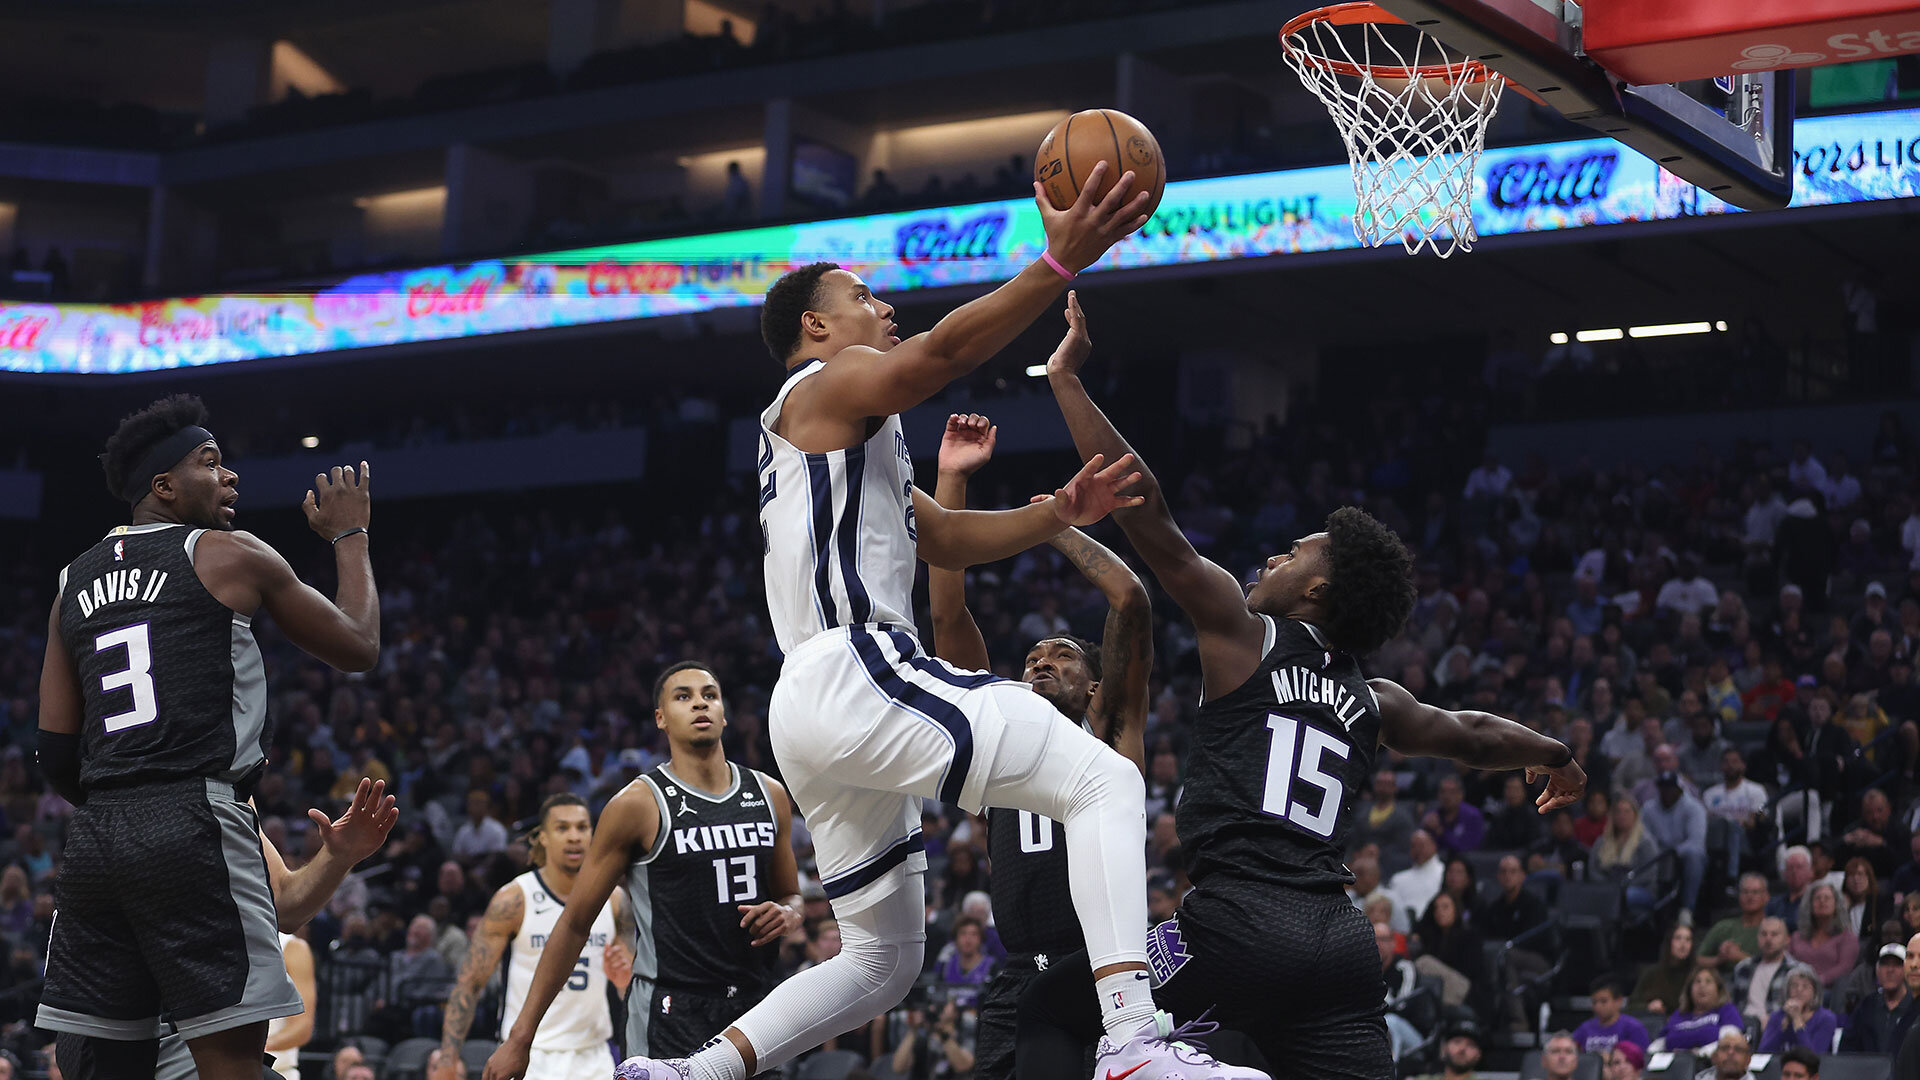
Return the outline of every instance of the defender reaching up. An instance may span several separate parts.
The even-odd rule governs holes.
[[[1366,680],[1358,663],[1398,632],[1414,605],[1410,554],[1392,532],[1357,507],[1335,510],[1322,530],[1272,556],[1248,588],[1196,551],[1174,520],[1152,474],[1142,465],[1141,504],[1114,515],[1165,590],[1194,621],[1205,689],[1193,732],[1187,780],[1175,817],[1195,887],[1174,917],[1150,935],[1161,1004],[1187,1013],[1212,1008],[1219,1023],[1252,1036],[1266,1058],[1302,1076],[1386,1080],[1392,1073],[1372,928],[1344,894],[1353,877],[1342,861],[1357,792],[1369,781],[1380,745],[1408,754],[1447,757],[1479,769],[1518,769],[1548,777],[1538,803],[1543,813],[1579,799],[1586,779],[1564,744],[1485,712],[1447,712],[1422,704],[1389,679]],[[1087,968],[1069,962],[1043,975],[1023,998],[1017,1070],[1022,1077],[1058,1077],[1100,1030],[1072,1007]],[[1048,363],[1049,378],[1082,457],[1130,454],[1129,446],[1087,394],[1077,375],[1091,348],[1076,295],[1068,293],[1069,335]],[[1103,1039],[1099,1062],[1114,1076],[1142,1059],[1141,1048]]]

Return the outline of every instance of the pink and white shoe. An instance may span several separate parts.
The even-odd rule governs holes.
[[[616,1068],[614,1075],[615,1080],[690,1080],[692,1075],[687,1058],[660,1060],[643,1057],[632,1057],[622,1061]]]
[[[1186,1040],[1217,1031],[1220,1025],[1205,1020],[1205,1016],[1176,1028],[1169,1013],[1158,1011],[1151,1020],[1125,1042],[1116,1044],[1111,1037],[1103,1036],[1098,1047],[1094,1080],[1272,1080],[1266,1072],[1221,1063],[1205,1051],[1204,1045]]]

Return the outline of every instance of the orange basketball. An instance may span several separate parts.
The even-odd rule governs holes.
[[[1135,172],[1134,192],[1147,191],[1150,196],[1144,213],[1151,215],[1160,203],[1167,179],[1164,161],[1157,139],[1142,122],[1116,109],[1092,109],[1073,114],[1052,129],[1040,145],[1036,158],[1035,174],[1055,209],[1071,208],[1096,163],[1105,160],[1109,169],[1093,196],[1098,201],[1127,170]]]

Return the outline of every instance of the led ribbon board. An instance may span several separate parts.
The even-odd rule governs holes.
[[[306,290],[212,295],[116,304],[0,302],[0,372],[103,374],[151,371],[646,318],[757,304],[772,280],[793,266],[828,259],[861,273],[881,294],[1006,280],[1043,251],[1044,236],[1037,208],[1023,199],[662,239],[498,260],[359,275]],[[1343,165],[1174,182],[1150,223],[1091,269],[1095,272],[1354,248],[1354,197],[1348,166]],[[1653,162],[1605,138],[1491,149],[1482,158],[1472,201],[1481,236],[1739,212],[1661,171]],[[1796,123],[1794,207],[1902,198],[1920,194],[1920,109],[1804,119]]]

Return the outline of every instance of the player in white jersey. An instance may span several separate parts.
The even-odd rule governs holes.
[[[1065,824],[1073,899],[1093,958],[1105,1023],[1122,1039],[1173,1031],[1152,1008],[1145,948],[1144,783],[1136,768],[1022,684],[952,667],[926,655],[915,636],[911,597],[917,559],[948,570],[1005,558],[1136,501],[1117,494],[1133,480],[1128,457],[1101,472],[1093,461],[1053,496],[1001,513],[947,510],[916,488],[898,414],[926,400],[997,353],[1056,301],[1067,279],[1143,223],[1145,203],[1127,173],[1096,203],[1106,173],[1101,165],[1071,209],[1057,212],[1035,186],[1049,250],[1001,288],[952,312],[926,333],[901,342],[892,312],[857,275],[826,263],[792,270],[769,289],[762,315],[763,338],[789,377],[760,420],[759,493],[769,614],[786,660],[770,701],[769,728],[784,778],[813,835],[820,878],[835,908],[844,944],[839,955],[786,981],[717,1038],[685,1060],[629,1059],[620,1070],[636,1080],[738,1080],[775,1067],[899,1003],[920,972],[925,943],[924,847],[919,831],[920,799],[939,799],[975,812],[993,804],[1040,814]],[[1162,1038],[1161,1064],[1138,1078],[1156,1080],[1181,1068],[1172,1039]]]
[[[575,795],[550,796],[542,805],[539,824],[529,838],[533,868],[502,886],[491,899],[445,1009],[441,1042],[431,1080],[450,1080],[459,1074],[460,1049],[471,1028],[475,1006],[504,953],[508,958],[501,1031],[510,1031],[527,1000],[541,954],[572,897],[592,839],[593,827],[587,803]],[[618,895],[601,899],[560,992],[541,1017],[530,1047],[527,1080],[606,1080],[615,1063],[610,1046],[612,1023],[606,993],[610,978],[624,997],[633,960],[626,944],[633,936],[633,922]]]

